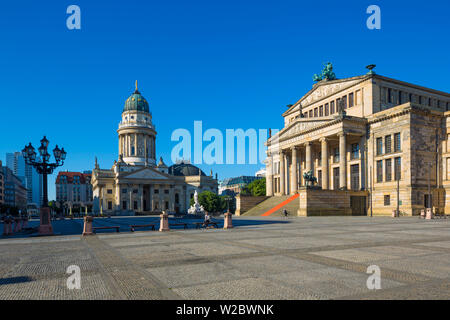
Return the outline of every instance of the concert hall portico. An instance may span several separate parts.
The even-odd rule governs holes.
[[[312,170],[323,190],[329,189],[336,190],[341,189],[362,190],[365,185],[364,153],[366,141],[366,120],[361,118],[342,115],[335,117],[323,118],[319,120],[312,120],[301,117],[279,132],[279,134],[269,139],[270,146],[268,150],[267,167],[273,174],[267,185],[267,196],[295,194],[304,184],[303,173]]]

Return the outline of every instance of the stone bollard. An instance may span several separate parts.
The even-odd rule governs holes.
[[[433,214],[431,208],[427,208],[426,211],[426,219],[429,220],[433,218]]]
[[[423,209],[421,209],[420,218],[425,219],[425,210]]]
[[[169,225],[168,218],[168,214],[164,211],[160,216],[160,227],[159,231],[168,231],[170,230]]]
[[[232,213],[230,212],[226,212],[224,215],[224,227],[222,228],[226,229],[230,229],[233,228],[232,221]]]
[[[94,218],[91,216],[85,216],[84,219],[84,223],[83,234],[81,235],[85,236],[89,235],[93,235],[93,222]]]

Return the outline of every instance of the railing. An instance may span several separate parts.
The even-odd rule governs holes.
[[[155,130],[155,126],[148,122],[142,121],[135,121],[131,122],[129,121],[125,122],[121,121],[120,123],[119,121],[119,128],[126,127],[140,127],[144,126]]]

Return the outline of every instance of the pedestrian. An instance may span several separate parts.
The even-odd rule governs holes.
[[[210,217],[207,211],[205,211],[205,214],[203,226],[206,228],[207,228],[210,222]]]
[[[283,213],[285,217],[286,219],[288,215],[288,212],[285,208],[283,211]]]

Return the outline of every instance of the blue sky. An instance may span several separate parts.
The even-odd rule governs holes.
[[[220,1],[96,1],[92,0],[54,1],[3,1],[0,8],[0,159],[5,160],[5,153],[21,150],[30,140],[36,147],[44,134],[48,136],[52,149],[56,143],[65,147],[68,153],[63,170],[78,171],[92,169],[96,155],[102,168],[109,168],[118,155],[117,128],[124,102],[134,89],[134,81],[138,78],[140,91],[148,99],[157,131],[157,157],[162,156],[170,165],[170,152],[177,143],[170,140],[172,131],[180,127],[193,131],[194,120],[203,120],[203,128],[232,129],[262,129],[283,127],[281,113],[312,87],[312,74],[321,72],[323,62],[331,61],[338,79],[364,74],[366,64],[377,64],[376,73],[444,91],[450,92],[450,64],[449,55],[450,5],[448,1]],[[205,172],[218,172],[220,178],[242,175],[253,175],[262,165],[200,165]],[[66,25],[66,7],[76,3],[81,9],[81,30],[67,30]],[[381,30],[368,30],[366,8],[373,3],[381,7]],[[54,198],[54,175],[50,180],[50,199]]]

